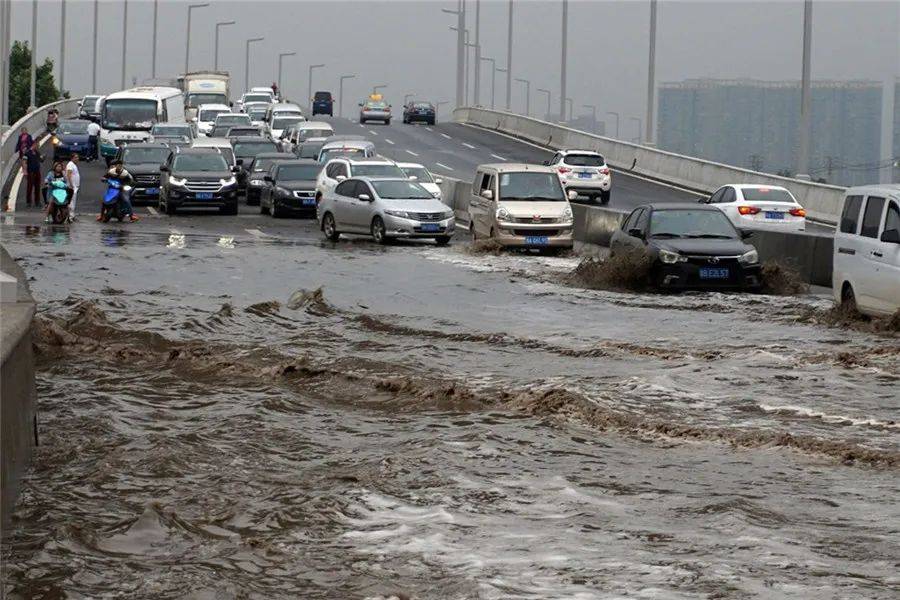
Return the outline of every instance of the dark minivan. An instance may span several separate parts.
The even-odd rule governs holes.
[[[326,91],[316,91],[312,100],[312,115],[322,114],[326,114],[333,117],[333,98],[331,93]]]

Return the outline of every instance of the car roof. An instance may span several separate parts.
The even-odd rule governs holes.
[[[225,138],[202,137],[195,140],[193,146],[194,148],[205,147],[213,147],[217,148],[222,147],[230,147],[231,145],[230,141]]]
[[[333,127],[329,123],[321,121],[306,121],[295,124],[294,127],[300,129],[321,129],[325,128],[329,129],[333,131]]]
[[[272,159],[277,158],[288,157],[293,156],[289,153],[277,152],[265,152],[256,155],[254,160],[263,159]]]
[[[208,147],[192,148],[194,147],[186,147],[178,149],[178,154],[207,154],[217,149]]]
[[[287,110],[300,110],[299,105],[289,102],[279,102],[271,104],[271,108],[273,111],[278,110],[286,109]]]
[[[356,135],[333,135],[326,138],[328,142],[347,141],[369,141],[364,136]]]
[[[871,185],[859,186],[848,188],[844,194],[848,196],[853,195],[865,195],[880,194],[892,197],[893,198],[900,198],[900,184],[873,184]]]
[[[261,136],[251,136],[244,135],[240,136],[233,136],[229,138],[232,142],[257,142],[261,141],[270,143],[274,144],[276,143],[269,138]]]
[[[415,183],[406,178],[395,177],[377,176],[354,176],[350,178],[363,181],[372,182],[393,181],[411,183]]]
[[[561,155],[576,154],[584,154],[598,156],[602,157],[603,155],[597,151],[585,149],[562,149],[558,151]]]
[[[362,149],[370,147],[374,147],[374,143],[367,140],[358,140],[328,141],[329,138],[326,138],[326,143],[324,144],[323,149],[332,149],[349,148]]]
[[[320,163],[314,159],[304,159],[292,158],[289,160],[278,162],[278,166],[287,165],[302,165],[322,167]]]
[[[479,165],[478,169],[495,171],[498,173],[528,172],[549,173],[557,173],[556,169],[549,166],[524,163],[491,163],[487,164]]]
[[[389,165],[397,165],[393,160],[383,157],[367,157],[363,158],[341,157],[337,157],[330,160],[341,160],[349,162],[352,165],[367,165],[365,164],[380,165],[386,164]]]
[[[132,144],[128,144],[122,149],[135,148],[165,149],[171,150],[171,147],[167,144],[162,143],[144,142],[145,143]]]
[[[655,211],[668,210],[694,210],[713,211],[721,213],[720,209],[712,205],[686,202],[654,202],[635,207],[636,208],[650,208]]]
[[[396,165],[401,168],[425,168],[424,165],[418,163],[402,162],[397,162]]]
[[[217,119],[221,117],[240,116],[247,116],[246,113],[234,112],[231,112],[227,113],[222,113],[216,116],[216,120]]]
[[[199,110],[222,109],[230,111],[231,107],[227,105],[223,104],[215,103],[210,103],[206,104],[201,104],[196,108]]]
[[[727,184],[721,187],[733,187],[739,189],[763,189],[776,190],[789,191],[785,187],[776,185],[756,184]]]

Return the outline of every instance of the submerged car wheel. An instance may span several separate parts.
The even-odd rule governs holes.
[[[849,283],[845,283],[841,295],[841,307],[850,312],[857,313],[858,309],[853,288]]]
[[[384,245],[388,243],[388,238],[386,234],[386,229],[383,220],[377,216],[372,220],[371,230],[371,234],[374,240],[379,244]]]
[[[327,239],[333,242],[339,241],[340,233],[336,229],[336,225],[332,213],[326,213],[323,217],[322,229]]]
[[[600,196],[600,201],[602,205],[605,205],[609,203],[610,198],[611,194],[611,191],[601,191]]]
[[[449,244],[451,240],[451,236],[442,236],[435,238],[435,241],[438,246],[445,246]]]

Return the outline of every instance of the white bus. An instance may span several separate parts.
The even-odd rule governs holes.
[[[160,122],[185,123],[184,108],[184,98],[181,90],[171,87],[149,87],[138,87],[108,95],[104,102],[101,117],[100,152],[108,164],[116,154],[118,146],[129,143],[145,141],[153,124]]]

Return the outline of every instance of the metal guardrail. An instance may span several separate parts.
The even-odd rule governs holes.
[[[54,102],[43,106],[24,116],[3,133],[0,139],[0,196],[5,207],[11,180],[18,165],[16,149],[15,148],[18,135],[22,127],[27,127],[32,134],[39,132],[43,133],[46,129],[46,120],[49,108],[56,108],[60,114],[60,118],[68,118],[76,115],[80,98],[75,98]]]

